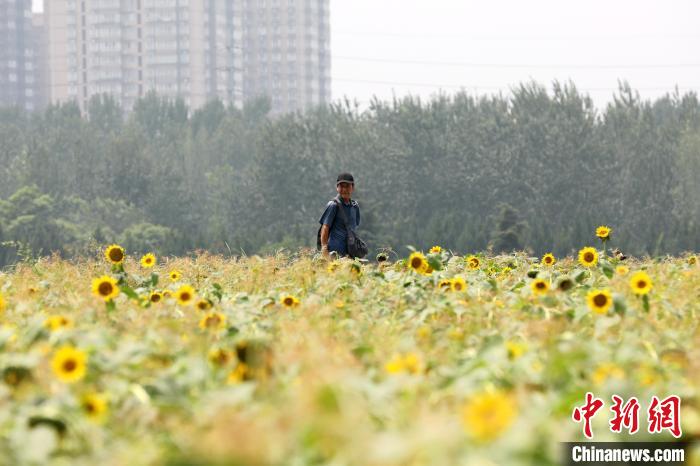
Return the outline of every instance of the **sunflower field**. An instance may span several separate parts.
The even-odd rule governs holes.
[[[437,246],[402,257],[381,253],[377,262],[327,261],[312,251],[243,257],[225,257],[203,253],[187,258],[134,255],[115,243],[103,249],[98,257],[67,261],[56,256],[22,263],[0,275],[0,464],[116,465],[464,465],[546,465],[562,463],[562,442],[585,441],[582,426],[571,418],[589,391],[607,403],[590,424],[597,441],[676,441],[670,432],[649,433],[643,415],[638,433],[613,433],[608,426],[610,396],[638,397],[644,412],[651,397],[680,396],[682,441],[700,437],[700,330],[700,267],[695,256],[636,259],[612,255],[605,246],[611,230],[599,230],[600,244],[583,247],[576,257],[473,254],[456,253]],[[700,464],[696,451],[689,449],[688,464]]]

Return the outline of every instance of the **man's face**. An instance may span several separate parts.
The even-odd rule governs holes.
[[[346,199],[350,197],[354,189],[354,184],[345,182],[342,182],[337,184],[337,191],[340,195],[341,197],[346,198]]]

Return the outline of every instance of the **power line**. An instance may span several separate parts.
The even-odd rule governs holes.
[[[696,34],[667,34],[663,33],[655,34],[604,35],[585,36],[581,35],[561,35],[557,36],[551,35],[543,35],[539,36],[533,35],[500,35],[496,36],[480,35],[446,34],[435,34],[425,33],[415,34],[399,32],[383,31],[360,31],[332,30],[332,34],[357,37],[372,36],[404,38],[417,38],[421,39],[434,38],[441,38],[467,40],[482,41],[565,41],[600,41],[623,40],[636,40],[645,39],[654,40],[674,38],[679,39],[700,39],[700,35]]]
[[[446,61],[430,61],[364,57],[345,56],[331,55],[333,60],[361,61],[368,62],[424,65],[448,66],[482,68],[507,68],[530,69],[625,69],[648,68],[683,68],[700,67],[700,63],[655,64],[615,64],[611,65],[603,64],[517,64],[495,63],[460,62]]]
[[[469,89],[498,90],[509,90],[519,84],[501,86],[474,84],[446,84],[436,83],[414,82],[385,81],[373,80],[365,80],[337,77],[332,77],[331,82],[346,82],[372,84],[391,86],[407,86],[436,88]],[[663,86],[649,87],[633,88],[632,91],[657,91],[694,90],[700,88],[700,84],[695,86]],[[575,89],[586,92],[606,92],[619,90],[619,87],[582,88],[578,87]]]
[[[414,82],[400,82],[390,81],[364,80],[332,77],[331,81],[363,83],[370,84],[405,86],[425,87],[429,87],[433,88],[437,87],[452,88],[456,89],[463,88],[472,88],[477,87],[477,88],[497,90],[503,88],[490,85],[473,85],[451,84],[426,83]]]

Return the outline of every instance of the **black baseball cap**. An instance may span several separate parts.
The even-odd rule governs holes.
[[[349,173],[345,172],[345,173],[338,174],[336,186],[337,185],[341,183],[350,183],[354,185],[354,180],[353,176]]]

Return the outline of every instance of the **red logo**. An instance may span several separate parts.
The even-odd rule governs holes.
[[[659,433],[667,429],[674,437],[678,438],[681,436],[680,419],[680,405],[681,401],[678,396],[672,395],[661,401],[655,396],[653,396],[648,412],[648,433]]]
[[[639,403],[636,397],[631,398],[623,405],[623,399],[617,395],[613,395],[612,398],[614,403],[610,410],[614,413],[614,418],[610,420],[609,425],[612,432],[620,433],[623,427],[628,429],[630,435],[637,432],[639,428]]]
[[[651,434],[660,433],[667,429],[675,438],[681,437],[682,433],[680,425],[680,408],[681,400],[677,395],[672,395],[660,400],[656,396],[652,396],[650,404],[647,411],[648,421],[647,431]],[[639,429],[639,421],[640,403],[635,396],[626,401],[618,395],[612,395],[613,403],[610,410],[614,416],[609,421],[610,432],[621,433],[624,428],[631,434],[635,434]],[[591,392],[587,392],[584,405],[574,407],[571,418],[576,422],[583,422],[583,434],[589,439],[593,438],[591,420],[604,405],[603,400],[594,396]]]
[[[591,392],[587,392],[586,397],[586,404],[581,407],[576,407],[572,414],[573,421],[579,422],[584,421],[584,429],[583,427],[584,435],[589,439],[593,437],[590,421],[591,419],[604,404],[604,403],[600,398],[595,398]]]

